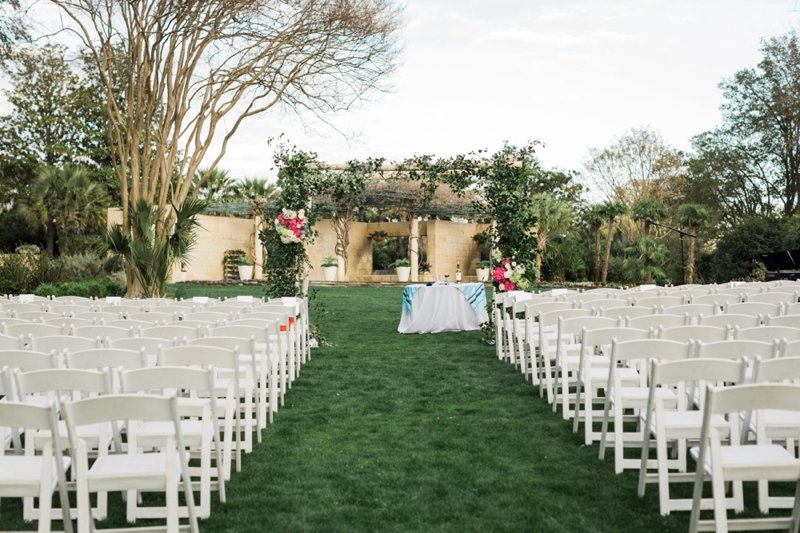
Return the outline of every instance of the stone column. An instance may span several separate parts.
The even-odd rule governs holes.
[[[260,237],[260,233],[262,222],[261,216],[256,215],[254,219],[254,279],[260,280],[263,279],[264,253],[263,254],[264,248]]]
[[[410,257],[411,269],[410,278],[412,282],[418,282],[419,280],[418,266],[419,262],[419,222],[418,217],[413,217],[411,221],[410,236]]]

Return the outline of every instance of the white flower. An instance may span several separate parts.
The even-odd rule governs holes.
[[[297,212],[287,209],[283,208],[282,213],[284,217],[284,219],[293,219],[297,216]]]
[[[504,290],[504,284],[500,283],[499,285],[498,283],[498,290],[499,292],[503,292]]]
[[[517,265],[517,263],[513,261],[512,260],[511,265],[512,267],[516,267]]]
[[[304,209],[300,209],[297,213],[298,216],[302,219],[304,219],[305,218]]]
[[[509,278],[512,276],[512,272],[508,270],[507,269],[504,273],[504,278],[508,279]]]

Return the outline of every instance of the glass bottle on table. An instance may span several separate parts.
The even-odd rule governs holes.
[[[455,275],[455,279],[456,283],[461,283],[462,279],[462,276],[460,266],[460,262],[457,262],[457,266]]]

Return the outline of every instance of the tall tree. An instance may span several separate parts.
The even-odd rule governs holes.
[[[598,284],[600,280],[600,267],[601,229],[606,217],[602,205],[597,204],[589,207],[583,214],[583,219],[587,225],[591,227],[594,231],[593,278],[594,283]]]
[[[601,280],[601,284],[605,285],[607,281],[608,268],[610,253],[614,232],[614,225],[617,218],[627,213],[627,206],[620,202],[606,202],[602,207],[602,212],[608,220],[608,226],[606,244],[603,262],[603,267]]]
[[[696,204],[684,204],[679,209],[677,213],[677,219],[680,224],[688,228],[690,233],[695,237],[689,237],[688,264],[684,282],[689,284],[693,283],[693,278],[695,258],[695,253],[696,237],[698,229],[706,224],[709,219],[709,212],[704,206]]]
[[[625,277],[632,281],[649,284],[654,276],[664,276],[664,272],[661,268],[666,256],[667,250],[666,246],[658,242],[654,239],[648,236],[643,236],[636,240],[633,245],[625,249],[626,252],[632,255],[624,260]]]
[[[800,46],[797,33],[791,32],[785,35],[763,39],[761,48],[762,59],[755,68],[741,70],[719,84],[726,102],[721,105],[722,123],[717,129],[694,138],[693,145],[707,165],[714,167],[723,192],[732,196],[728,201],[743,210],[742,217],[757,211],[780,210],[786,215],[798,214],[800,199]]]
[[[215,168],[213,169],[199,169],[194,175],[193,180],[197,189],[197,198],[207,203],[216,202],[226,202],[239,200],[237,199],[236,184],[227,171],[222,169]]]
[[[384,78],[395,69],[399,49],[394,31],[400,26],[399,9],[389,0],[186,0],[51,0],[65,14],[91,54],[105,88],[112,146],[123,207],[123,227],[130,227],[129,208],[143,200],[153,204],[159,213],[154,242],[163,241],[172,216],[167,202],[179,205],[188,197],[196,198],[199,191],[191,179],[203,160],[213,170],[225,154],[228,145],[244,121],[278,106],[323,116],[350,109],[375,91],[385,89]],[[125,90],[122,107],[114,92],[120,79]]]
[[[638,222],[644,222],[643,231],[644,236],[649,236],[653,225],[648,221],[663,218],[667,216],[666,206],[657,200],[650,198],[643,198],[635,203],[632,208],[633,219]]]
[[[279,195],[280,191],[276,183],[269,183],[266,179],[258,178],[245,178],[244,180],[234,185],[235,194],[240,201],[259,201],[268,202],[275,199]]]
[[[20,200],[19,206],[33,224],[42,224],[47,230],[47,250],[52,256],[56,250],[56,243],[60,232],[70,221],[84,228],[92,223],[96,225],[105,219],[106,209],[109,203],[108,195],[102,185],[91,181],[89,174],[84,168],[67,166],[59,167],[47,166],[42,169],[38,177],[31,187],[30,195]]]
[[[541,268],[542,256],[546,248],[548,238],[551,233],[560,233],[566,231],[571,225],[573,218],[573,211],[566,201],[558,199],[551,194],[538,194],[533,197],[533,213],[537,220],[535,227],[537,235],[537,243],[538,253],[536,257],[537,280],[540,274]]]
[[[11,52],[15,43],[28,37],[28,22],[25,18],[19,0],[0,0],[0,59],[7,57]]]
[[[674,202],[681,194],[683,181],[681,153],[669,145],[658,133],[642,128],[634,128],[626,132],[606,148],[591,148],[584,163],[585,170],[589,181],[600,194],[608,201],[631,204],[644,198],[653,198],[663,203]]]

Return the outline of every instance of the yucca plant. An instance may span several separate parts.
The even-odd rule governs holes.
[[[188,198],[178,207],[173,205],[172,225],[164,233],[164,238],[157,238],[156,225],[159,219],[158,211],[149,203],[144,200],[140,200],[130,208],[130,230],[126,231],[120,224],[113,224],[104,234],[99,244],[100,252],[108,252],[123,258],[128,274],[128,288],[126,296],[160,297],[166,293],[166,284],[175,263],[179,261],[182,267],[188,264],[190,253],[196,243],[196,232],[199,225],[197,217],[206,207],[206,203]]]

